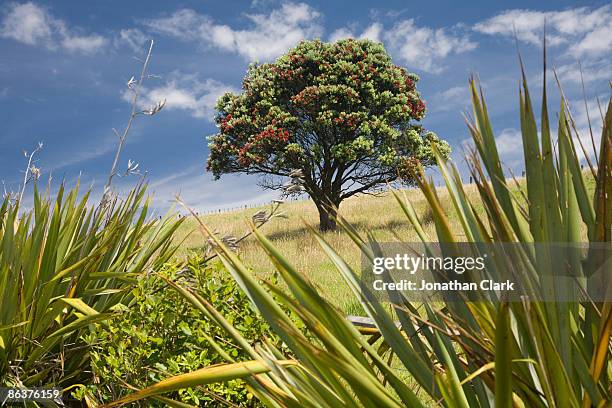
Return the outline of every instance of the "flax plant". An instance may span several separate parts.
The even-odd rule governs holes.
[[[0,385],[16,387],[41,386],[68,386],[87,379],[83,372],[87,369],[87,349],[80,339],[90,324],[111,318],[117,304],[129,301],[129,293],[136,276],[159,267],[171,257],[176,248],[172,243],[172,234],[181,223],[170,218],[157,220],[150,217],[149,200],[145,198],[146,187],[140,184],[123,199],[115,199],[101,207],[89,205],[89,191],[79,197],[79,185],[68,192],[61,186],[54,200],[34,187],[33,208],[27,211],[20,211],[19,201],[6,197],[0,207]]]
[[[612,403],[610,349],[612,302],[593,302],[586,295],[576,302],[541,302],[536,296],[525,302],[507,302],[502,299],[416,305],[408,301],[392,304],[392,312],[378,302],[363,302],[365,310],[376,326],[375,336],[367,338],[320,295],[316,289],[263,234],[254,228],[254,234],[289,290],[284,292],[274,285],[259,284],[247,267],[202,223],[201,228],[215,242],[220,258],[267,321],[292,352],[288,355],[264,342],[254,347],[238,335],[229,322],[211,307],[207,300],[184,284],[168,283],[206,315],[219,323],[252,357],[252,361],[237,366],[228,355],[228,366],[205,368],[187,378],[174,377],[115,402],[113,406],[194,385],[226,380],[232,371],[245,380],[262,401],[272,407],[416,407],[436,405],[451,407],[606,407]],[[575,143],[575,127],[564,98],[561,103],[555,144],[551,134],[545,85],[539,129],[524,73],[519,97],[521,126],[526,169],[526,196],[521,200],[512,193],[502,167],[483,94],[475,80],[469,80],[474,117],[466,121],[476,148],[467,156],[480,199],[478,203],[469,200],[456,167],[437,154],[437,162],[462,229],[453,233],[448,216],[432,182],[425,177],[422,167],[414,168],[416,182],[431,206],[437,237],[428,237],[411,203],[395,193],[397,201],[424,244],[434,241],[450,244],[472,241],[476,252],[480,243],[513,242],[525,244],[517,259],[500,259],[500,268],[509,263],[519,264],[530,295],[546,287],[546,272],[556,264],[553,258],[528,252],[530,243],[582,242],[581,228],[586,228],[588,243],[612,242],[612,100],[607,103],[597,161],[595,193],[589,194]],[[318,232],[310,230],[359,300],[363,299],[359,273],[351,269]],[[338,222],[369,259],[379,251],[373,236],[362,237],[341,217]],[[577,261],[585,275],[602,266],[602,260],[590,253]],[[304,323],[307,334],[288,318],[281,305],[293,311]],[[413,382],[401,377],[398,367],[409,372]],[[484,206],[484,216],[475,212],[475,204]]]

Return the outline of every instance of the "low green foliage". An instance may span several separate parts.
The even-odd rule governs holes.
[[[92,347],[91,358],[92,369],[96,383],[86,389],[100,402],[108,402],[130,393],[125,384],[142,388],[168,377],[225,362],[225,358],[210,344],[209,339],[215,339],[225,353],[237,361],[244,361],[247,356],[219,326],[196,310],[177,292],[168,288],[162,276],[167,279],[188,281],[247,339],[253,343],[266,338],[274,342],[276,338],[270,331],[267,323],[257,314],[248,298],[219,262],[201,266],[199,260],[192,258],[186,266],[171,264],[166,265],[159,274],[145,275],[138,279],[138,283],[132,292],[133,298],[129,307],[122,308],[122,313],[111,321],[96,325],[96,330],[85,336],[86,342]],[[195,405],[209,404],[227,401],[243,406],[258,406],[258,402],[248,390],[242,380],[231,380],[225,383],[218,383],[181,390],[170,395],[173,399]],[[155,405],[156,401],[150,401],[145,406]],[[78,390],[77,395],[82,396],[85,390]]]

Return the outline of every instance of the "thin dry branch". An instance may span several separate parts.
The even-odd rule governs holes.
[[[18,208],[20,206],[25,192],[26,186],[30,179],[31,173],[35,171],[40,171],[33,166],[33,159],[36,153],[38,153],[43,147],[43,143],[39,142],[37,147],[29,154],[24,150],[24,154],[28,159],[27,165],[24,172],[24,176],[18,197],[17,204]],[[41,174],[39,173],[35,176],[37,177]]]
[[[148,74],[146,74],[150,61],[154,44],[154,40],[151,40],[147,55],[143,63],[139,81],[135,83],[133,76],[128,83],[128,87],[133,93],[131,103],[131,110],[129,118],[123,133],[120,136],[116,130],[117,129],[113,129],[114,133],[119,136],[119,142],[112,166],[104,189],[104,196],[106,199],[109,193],[113,178],[117,173],[117,165],[126,140],[134,120],[138,113],[138,101],[143,83]]]

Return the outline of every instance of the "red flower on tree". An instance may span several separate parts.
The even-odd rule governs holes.
[[[303,187],[319,210],[321,229],[335,228],[334,213],[327,204],[339,205],[346,198],[378,187],[398,178],[399,169],[407,159],[415,159],[426,165],[433,163],[432,149],[427,146],[435,142],[444,156],[449,153],[449,146],[413,122],[423,118],[426,108],[416,88],[417,76],[394,64],[382,45],[366,40],[349,40],[328,43],[317,41],[304,41],[272,63],[251,65],[243,82],[243,93],[225,94],[217,102],[219,133],[210,138],[211,144],[208,168],[218,179],[222,174],[243,172],[262,175],[285,176],[295,169],[301,169],[305,175]]]

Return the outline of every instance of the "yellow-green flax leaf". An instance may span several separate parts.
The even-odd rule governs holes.
[[[265,373],[270,371],[270,367],[262,361],[249,361],[245,362],[219,365],[208,367],[188,373],[170,377],[144,389],[138,391],[104,406],[108,408],[119,406],[147,398],[182,389],[247,377],[257,374]],[[277,363],[284,366],[298,366],[297,362],[293,360],[277,361]]]

